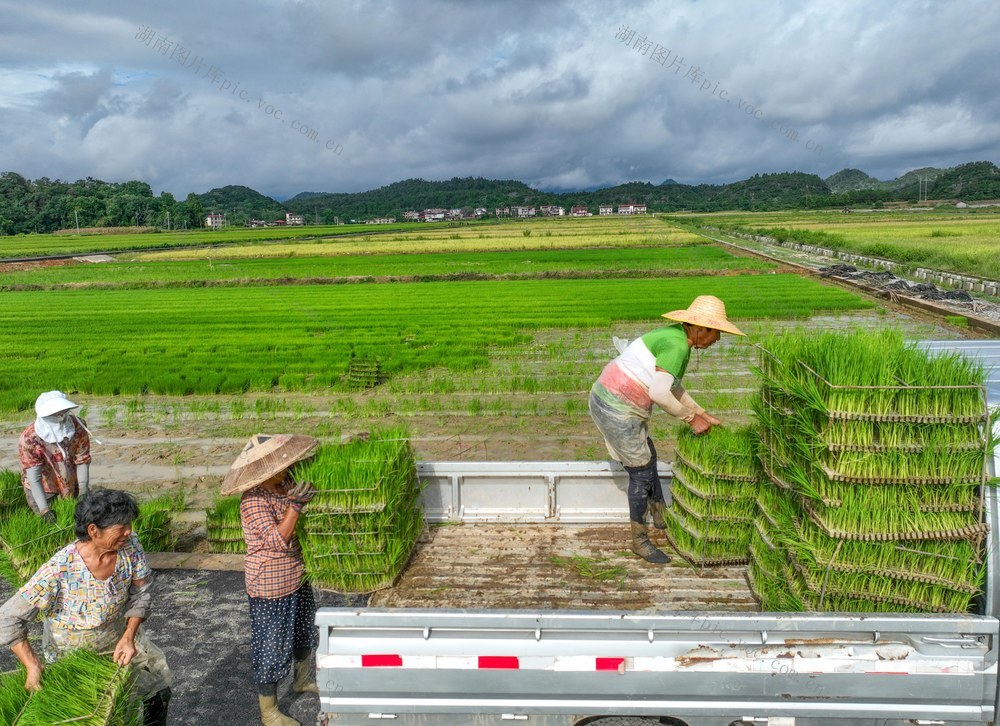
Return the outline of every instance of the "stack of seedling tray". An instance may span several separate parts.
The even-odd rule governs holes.
[[[86,650],[76,650],[46,667],[42,677],[42,689],[32,694],[24,690],[25,674],[23,668],[0,676],[0,722],[6,726],[53,726],[59,724],[78,726],[138,726],[143,722],[140,701],[133,697],[129,668],[121,668],[107,658]]]
[[[234,554],[246,554],[246,546],[241,523],[240,508],[241,499],[237,497],[221,497],[216,502],[213,508],[206,510],[206,521],[207,539],[209,551],[213,553]]]
[[[757,512],[750,538],[747,577],[752,590],[758,598],[762,610],[771,612],[790,611],[803,611],[803,602],[790,590],[788,584],[793,575],[792,563],[787,554],[788,535],[794,531],[799,509],[792,494],[772,484],[765,479],[760,482],[757,501]]]
[[[685,560],[697,565],[743,564],[748,561],[750,539],[757,510],[757,495],[761,474],[756,450],[758,437],[750,427],[735,429],[715,428],[707,434],[696,437],[687,426],[678,429],[676,458],[673,467],[673,505],[666,510],[665,520],[667,540]]]
[[[759,366],[762,390],[754,405],[761,431],[761,460],[771,484],[782,492],[791,505],[779,535],[760,526],[770,543],[783,550],[787,564],[783,571],[762,541],[756,541],[750,577],[762,605],[782,600],[769,590],[783,576],[790,589],[788,600],[800,600],[806,610],[888,612],[966,612],[983,585],[982,546],[987,529],[982,516],[987,454],[993,447],[981,367],[958,355],[927,355],[892,332],[774,336],[762,343]]]
[[[391,586],[406,564],[423,526],[415,459],[405,429],[374,430],[367,439],[358,439],[342,444],[319,447],[315,456],[295,466],[293,474],[296,481],[312,481],[318,493],[303,511],[299,536],[308,577],[318,587],[344,593],[368,593]]]
[[[139,504],[139,514],[132,524],[133,531],[137,534],[142,548],[148,552],[161,552],[174,551],[175,539],[173,532],[173,521],[174,513],[183,510],[185,505],[183,491],[177,494],[160,496]]]

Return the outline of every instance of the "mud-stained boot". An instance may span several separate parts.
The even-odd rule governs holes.
[[[665,518],[665,511],[667,507],[666,503],[662,501],[656,501],[651,499],[649,502],[649,507],[654,527],[661,530],[666,529]]]
[[[301,726],[300,722],[282,713],[278,708],[276,696],[266,696],[258,694],[262,722],[264,726]]]
[[[310,658],[294,662],[294,675],[292,685],[292,690],[297,693],[318,693],[319,689],[315,680],[310,678]]]
[[[655,564],[667,564],[671,559],[664,553],[653,545],[649,539],[646,524],[632,521],[630,522],[632,535],[631,546],[630,550],[648,562]]]

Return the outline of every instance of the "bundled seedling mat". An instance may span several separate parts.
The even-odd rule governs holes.
[[[47,666],[42,674],[42,690],[31,694],[24,690],[25,674],[23,668],[0,676],[0,722],[6,726],[138,726],[142,725],[141,703],[132,695],[130,669],[115,665],[111,660],[86,650],[77,650]]]
[[[749,428],[734,429],[715,428],[707,434],[696,437],[686,425],[678,430],[676,459],[672,466],[673,476],[672,488],[673,502],[664,515],[666,536],[671,545],[685,560],[697,565],[744,564],[748,561],[749,544],[757,509],[757,497],[760,475],[756,449],[757,435]]]
[[[405,431],[399,428],[372,432],[368,438],[319,448],[315,456],[297,465],[292,473],[296,481],[311,481],[317,489],[316,497],[304,508],[299,534],[307,575],[315,586],[344,593],[368,593],[391,586],[406,564],[423,526],[415,459]]]
[[[982,588],[985,571],[982,559],[986,527],[982,515],[987,456],[992,447],[982,368],[958,355],[928,356],[892,332],[858,334],[788,335],[770,338],[761,347],[758,370],[762,389],[755,405],[761,433],[761,460],[774,491],[762,493],[749,580],[764,607],[798,601],[808,610],[831,611],[964,613]],[[790,591],[777,593],[783,581]]]
[[[208,548],[211,553],[238,554],[246,554],[246,545],[243,533],[240,512],[240,497],[221,497],[216,502],[213,508],[206,510],[206,525]]]

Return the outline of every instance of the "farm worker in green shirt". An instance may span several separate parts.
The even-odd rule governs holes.
[[[678,322],[649,332],[631,342],[603,370],[590,392],[589,407],[591,416],[604,438],[610,455],[622,464],[629,475],[628,496],[632,541],[631,550],[650,563],[665,564],[670,558],[650,542],[645,519],[647,508],[651,509],[654,526],[664,529],[663,512],[667,505],[658,475],[656,450],[647,430],[654,402],[671,415],[689,424],[697,436],[722,423],[698,405],[681,384],[693,348],[705,349],[717,342],[723,332],[743,336],[742,332],[727,319],[724,303],[718,297],[703,295],[696,297],[687,309],[668,312],[662,317]]]

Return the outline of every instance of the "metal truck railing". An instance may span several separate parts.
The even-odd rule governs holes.
[[[520,462],[431,462],[418,462],[417,469],[423,488],[421,498],[425,519],[431,522],[549,522],[582,523],[623,522],[629,520],[626,496],[627,474],[618,463],[605,461],[562,462],[558,461]],[[669,464],[659,462],[659,473],[664,486],[669,486],[671,471]]]

